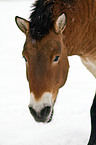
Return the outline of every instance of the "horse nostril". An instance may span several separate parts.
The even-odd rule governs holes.
[[[30,113],[34,116],[36,116],[36,111],[31,107],[29,107]]]
[[[47,106],[41,110],[41,114],[39,114],[43,117],[47,117],[49,114],[51,110],[51,107],[49,106]]]

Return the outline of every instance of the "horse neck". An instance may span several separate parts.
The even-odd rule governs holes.
[[[62,12],[65,12],[67,17],[67,23],[66,28],[63,34],[64,39],[63,37],[64,43],[65,45],[67,50],[67,54],[68,56],[73,55],[77,55],[82,56],[89,52],[90,55],[90,50],[94,49],[94,47],[92,48],[89,47],[89,44],[92,43],[92,45],[96,46],[96,27],[95,29],[96,23],[96,16],[95,18],[96,12],[96,1],[94,0],[77,0],[77,2],[66,6],[64,9],[62,5],[60,9],[64,11]],[[60,0],[59,1],[60,3]],[[60,4],[59,5],[60,7]],[[93,51],[94,53],[94,50]]]

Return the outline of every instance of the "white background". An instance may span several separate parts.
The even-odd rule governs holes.
[[[24,35],[17,27],[15,23],[15,16],[17,15],[28,19],[30,14],[31,6],[33,2],[31,1],[17,1],[12,2],[12,1],[7,2],[2,1],[0,4],[0,145],[87,145],[88,139],[90,135],[91,124],[90,121],[90,109],[95,93],[96,85],[96,81],[94,77],[86,69],[81,62],[79,57],[75,56],[69,57],[70,66],[68,78],[66,84],[59,92],[55,106],[54,116],[52,122],[48,124],[36,123],[30,113],[28,109],[29,99],[30,97],[28,83],[26,79],[26,74],[25,63],[22,57],[22,52],[25,39]]]

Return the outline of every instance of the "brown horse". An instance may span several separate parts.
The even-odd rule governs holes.
[[[30,101],[29,108],[31,113],[36,121],[41,122],[47,122],[51,121],[53,113],[53,109],[54,105],[58,92],[59,88],[65,84],[67,77],[69,66],[68,60],[68,56],[76,55],[80,56],[83,63],[88,69],[96,78],[96,0],[39,0],[34,4],[34,8],[30,16],[30,22],[22,18],[18,17],[15,18],[17,24],[21,31],[25,33],[26,37],[26,40],[22,54],[26,61],[27,77],[29,83],[30,91]],[[94,145],[96,144],[96,130],[95,133],[95,138]],[[92,140],[90,144],[93,145]],[[96,113],[95,115],[95,121],[96,119]],[[96,124],[95,127],[96,129]]]

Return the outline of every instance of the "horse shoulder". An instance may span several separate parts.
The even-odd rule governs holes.
[[[87,57],[81,57],[81,60],[82,62],[86,67],[93,75],[96,79],[96,59],[91,59]]]

